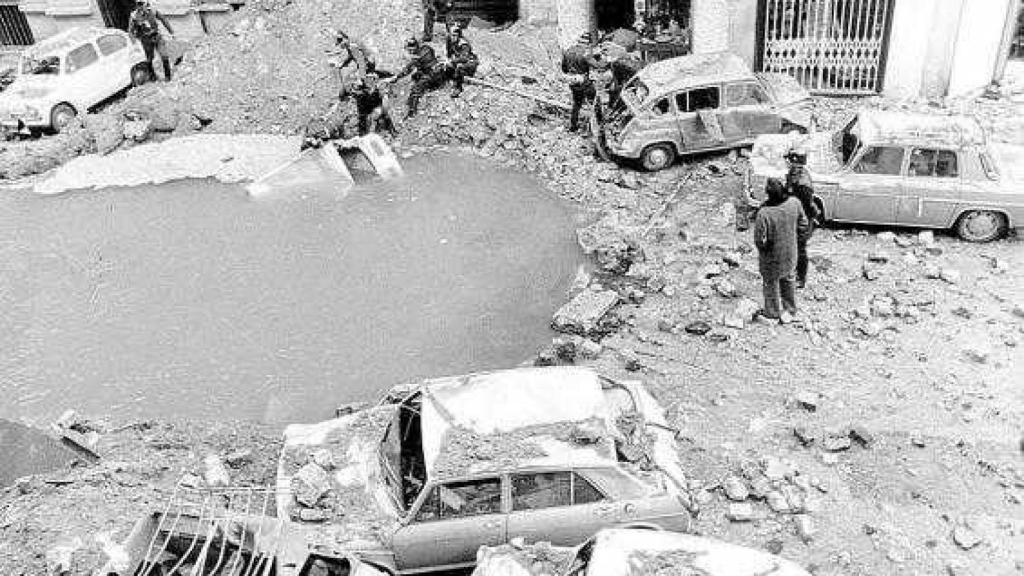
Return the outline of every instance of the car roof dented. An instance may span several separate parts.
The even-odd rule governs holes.
[[[858,116],[861,128],[860,137],[863,142],[875,144],[889,143],[896,144],[916,144],[951,147],[955,148],[978,145],[984,145],[986,141],[984,131],[976,120],[970,117],[959,115],[945,115],[873,110],[862,110]]]
[[[740,57],[728,52],[713,53],[683,56],[664,60],[651,64],[639,72],[638,76],[650,89],[650,97],[661,97],[665,92],[691,88],[710,83],[718,83],[755,78],[752,71]]]

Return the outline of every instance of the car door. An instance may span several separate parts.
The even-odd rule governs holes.
[[[948,225],[955,209],[962,196],[962,185],[959,158],[955,150],[926,147],[915,147],[910,150],[906,173],[897,207],[897,221],[901,226],[944,227]]]
[[[123,34],[109,33],[97,37],[96,44],[101,56],[101,64],[105,71],[105,86],[104,90],[108,96],[116,93],[131,84],[131,67],[129,45],[127,37]]]
[[[511,509],[508,520],[508,538],[523,537],[527,542],[548,541],[555,545],[568,546],[578,545],[602,528],[612,526],[617,520],[608,512],[610,503],[603,493],[577,471],[558,471],[528,472],[511,474]]]
[[[770,99],[763,87],[754,80],[731,83],[725,86],[725,117],[734,119],[723,123],[723,127],[726,131],[728,138],[730,129],[737,130],[731,139],[735,141],[751,140],[758,135],[764,134],[777,133],[781,131],[781,118],[772,108]]]
[[[675,101],[678,111],[677,115],[684,151],[691,151],[725,146],[727,142],[721,125],[719,116],[721,100],[721,90],[718,85],[696,88],[680,92],[675,95]]]
[[[902,174],[905,152],[904,147],[889,145],[871,145],[864,148],[852,161],[849,168],[840,175],[836,190],[835,206],[833,219],[842,221],[881,224],[896,224],[896,202],[902,191]]]
[[[477,550],[483,545],[494,546],[506,542],[507,515],[504,511],[502,481],[501,477],[494,476],[469,480],[455,481],[432,485],[423,492],[410,522],[399,528],[394,534],[393,547],[398,568],[404,572],[470,565],[475,562]]]
[[[675,144],[679,142],[679,136],[676,112],[669,97],[663,97],[651,104],[645,113],[645,119],[643,123],[644,129],[642,133],[643,140],[649,143],[664,142],[671,142]]]
[[[88,108],[97,103],[105,85],[105,70],[99,65],[100,57],[98,51],[91,42],[82,44],[68,52],[65,62],[65,70],[67,75],[64,79],[63,85],[71,96],[67,98],[75,105],[79,114],[84,114]]]

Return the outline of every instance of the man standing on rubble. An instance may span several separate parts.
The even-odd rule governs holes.
[[[433,38],[434,25],[439,18],[445,20],[446,29],[450,28],[450,19],[454,4],[454,0],[423,0],[424,22],[422,42],[430,42]]]
[[[473,51],[472,47],[465,37],[461,27],[456,26],[450,31],[447,46],[447,51],[449,62],[449,69],[454,85],[452,97],[456,98],[460,96],[463,90],[465,76],[471,77],[475,75],[480,61]]]
[[[360,85],[367,74],[374,73],[379,77],[385,77],[389,75],[377,70],[376,55],[364,42],[350,37],[344,31],[338,30],[335,34],[335,47],[330,64],[338,70],[341,77],[341,91],[340,96],[343,100],[352,89]]]
[[[796,268],[796,274],[797,288],[805,288],[809,265],[807,253],[807,244],[813,234],[818,213],[814,200],[814,191],[812,181],[806,168],[807,156],[804,152],[793,150],[786,155],[788,166],[785,184],[787,195],[796,198],[801,205],[808,222],[808,230],[804,238],[799,241]]]
[[[568,82],[572,97],[572,105],[569,131],[574,132],[579,131],[579,118],[581,109],[586,102],[594,102],[596,98],[596,90],[590,71],[595,71],[604,67],[595,53],[591,45],[591,33],[584,33],[576,44],[564,52],[561,65],[563,74]]]
[[[371,132],[376,132],[379,127],[389,132],[394,137],[398,136],[395,126],[390,115],[388,98],[382,91],[377,82],[377,75],[373,73],[367,73],[361,83],[357,85],[352,94],[355,102],[358,116],[358,129],[360,135],[365,135]]]
[[[782,324],[791,322],[797,313],[794,279],[798,243],[806,238],[809,228],[808,220],[797,199],[787,196],[784,184],[778,178],[769,178],[766,188],[767,199],[757,213],[754,230],[754,241],[759,253],[759,267],[763,282],[764,307],[763,314],[766,318],[779,320]]]
[[[166,43],[159,29],[159,23],[163,24],[172,39],[174,34],[169,23],[163,14],[151,7],[149,0],[137,0],[135,9],[130,16],[128,26],[129,33],[141,43],[149,66],[151,75],[155,78],[152,63],[155,51],[159,53],[163,66],[165,81],[171,81],[171,65]]]
[[[393,81],[412,74],[413,86],[408,97],[406,118],[410,118],[416,115],[420,99],[427,92],[441,87],[445,80],[444,67],[438,59],[432,47],[411,37],[406,43],[406,51],[412,58],[405,67],[394,77],[388,80]]]

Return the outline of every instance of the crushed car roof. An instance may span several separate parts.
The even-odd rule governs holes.
[[[650,64],[638,73],[640,80],[649,86],[651,97],[662,94],[666,91],[684,89],[704,84],[754,78],[752,71],[740,57],[728,52],[713,53],[675,57]]]
[[[795,563],[765,552],[716,540],[678,533],[632,529],[607,529],[598,533],[596,544],[587,574],[591,576],[620,576],[624,574],[653,574],[668,566],[676,569],[665,572],[675,574],[704,574],[710,576],[755,576],[769,574],[776,576],[809,576],[808,572]],[[688,567],[692,571],[679,571]]]
[[[120,34],[124,32],[117,29],[90,27],[75,27],[46,38],[40,41],[26,50],[25,55],[32,57],[52,55],[59,55],[86,42],[90,42],[99,35],[106,33]]]
[[[985,141],[984,131],[975,119],[966,116],[926,114],[905,112],[872,110],[863,110],[858,113],[861,140],[871,143],[918,143],[954,147],[974,145],[983,145]]]
[[[525,368],[432,380],[423,384],[421,425],[423,453],[428,476],[437,478],[472,475],[490,471],[531,467],[599,467],[616,465],[611,419],[599,375],[589,369],[573,367]],[[582,427],[593,435],[592,441],[583,443],[572,440]]]

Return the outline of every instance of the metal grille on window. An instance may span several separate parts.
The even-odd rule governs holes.
[[[5,46],[26,46],[34,43],[34,38],[25,15],[20,10],[16,4],[0,4],[0,45]]]
[[[881,91],[893,0],[761,0],[760,20],[763,34],[761,67],[764,71],[788,73],[793,76],[812,92],[827,94],[872,94]]]

